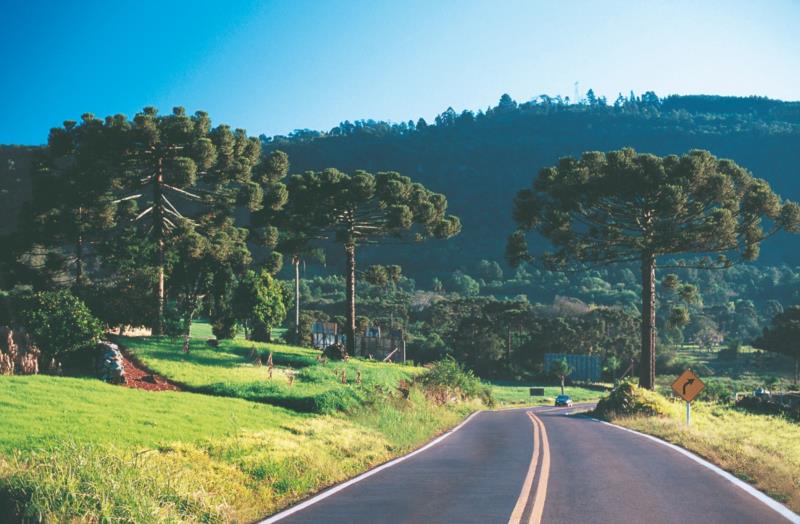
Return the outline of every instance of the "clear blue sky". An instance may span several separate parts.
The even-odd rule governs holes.
[[[432,117],[450,106],[458,110],[493,106],[504,91],[521,102],[543,93],[573,97],[576,80],[582,94],[589,88],[612,99],[620,92],[693,93],[766,96],[789,100],[800,100],[800,0],[653,1],[615,1],[387,0],[183,1],[171,0],[67,1],[3,0],[0,19],[0,143],[36,144],[45,142],[49,128],[88,111],[100,116],[116,113],[131,115],[148,104],[167,112],[175,105],[208,111],[216,123],[224,122],[254,134],[283,134],[297,128],[329,129],[344,119],[374,118],[395,121]]]

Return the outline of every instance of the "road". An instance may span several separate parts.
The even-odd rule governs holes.
[[[733,483],[677,451],[645,437],[584,417],[563,416],[576,409],[541,408],[480,412],[451,435],[413,456],[326,496],[321,496],[264,522],[305,523],[425,523],[644,523],[649,524],[778,523],[800,521],[790,514],[789,519]]]

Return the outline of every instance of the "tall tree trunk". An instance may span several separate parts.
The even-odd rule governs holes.
[[[83,239],[81,234],[78,234],[75,245],[76,251],[76,261],[75,278],[75,282],[76,286],[80,287],[83,282],[84,271],[83,262]]]
[[[345,244],[347,272],[346,284],[347,302],[347,324],[346,328],[347,346],[347,352],[351,355],[355,355],[356,312],[356,286],[355,271],[356,267],[355,256],[355,244]]]
[[[164,276],[165,254],[163,223],[163,197],[162,193],[163,189],[163,160],[159,156],[157,172],[154,178],[153,196],[153,233],[156,245],[156,257],[157,279],[155,293],[156,321],[153,330],[153,335],[162,335],[164,330],[165,280]]]
[[[300,328],[300,257],[297,255],[293,255],[292,262],[294,266],[295,278],[295,330],[296,342],[300,344],[301,331]]]
[[[642,257],[642,308],[641,341],[640,376],[639,385],[650,390],[655,389],[655,352],[656,322],[655,291],[655,256],[651,253],[645,253]]]

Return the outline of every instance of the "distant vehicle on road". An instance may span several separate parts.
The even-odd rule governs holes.
[[[570,407],[574,404],[573,403],[572,399],[567,395],[558,395],[555,400],[555,406],[563,406]]]

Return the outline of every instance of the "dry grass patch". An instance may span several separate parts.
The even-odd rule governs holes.
[[[784,503],[795,512],[800,512],[800,424],[778,417],[746,413],[724,405],[698,402],[693,404],[691,427],[686,427],[682,414],[682,403],[675,402],[672,414],[666,417],[637,415],[612,418],[613,423],[658,437],[692,451],[753,485],[774,498]]]

